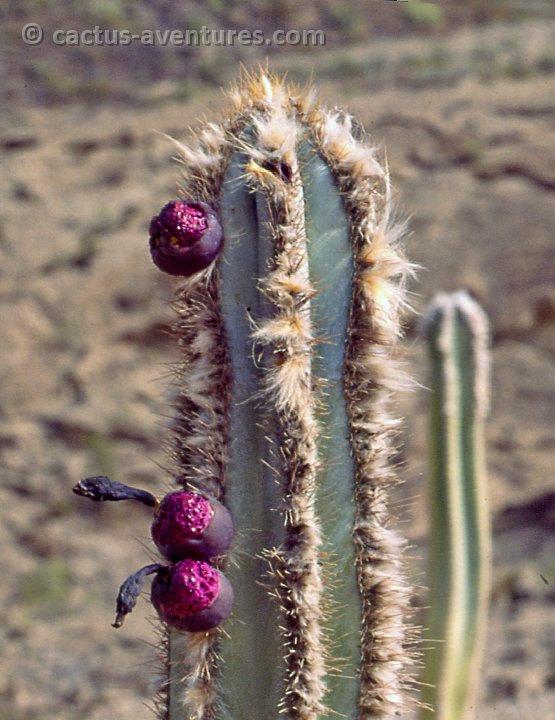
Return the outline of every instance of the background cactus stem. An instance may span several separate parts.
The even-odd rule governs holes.
[[[405,706],[411,637],[409,589],[403,574],[403,542],[392,528],[386,505],[387,487],[396,480],[390,462],[399,425],[391,407],[391,397],[403,382],[395,346],[399,338],[405,279],[411,270],[400,249],[400,230],[391,220],[391,197],[387,169],[377,150],[363,142],[347,114],[322,108],[311,88],[301,90],[262,72],[248,77],[229,93],[234,108],[222,121],[205,124],[189,146],[177,145],[184,170],[182,196],[208,203],[218,212],[224,233],[223,251],[214,265],[181,282],[176,291],[177,335],[182,355],[176,370],[174,387],[176,412],[171,449],[183,486],[221,499],[230,510],[237,535],[224,570],[236,593],[233,615],[222,627],[196,637],[171,632],[167,643],[169,676],[161,716],[169,720],[242,720],[247,719],[330,720],[338,715],[352,720],[391,719]]]
[[[484,423],[489,406],[490,384],[489,329],[486,315],[477,303],[465,292],[439,294],[433,300],[426,315],[425,332],[428,340],[432,366],[432,399],[429,495],[431,511],[430,606],[427,622],[430,647],[425,654],[422,719],[434,717],[438,720],[468,720],[474,716],[478,677],[485,636],[490,581],[491,543],[485,456]]]

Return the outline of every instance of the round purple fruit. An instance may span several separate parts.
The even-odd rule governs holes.
[[[186,201],[174,200],[166,204],[158,214],[152,218],[149,229],[151,257],[158,268],[171,275],[188,276],[207,268],[214,260],[218,254],[222,245],[223,235],[221,225],[215,212],[208,204],[198,201]]]
[[[233,591],[231,585],[225,576],[206,562],[190,559],[186,559],[158,573],[152,583],[151,600],[161,619],[175,630],[193,632],[207,631],[219,625],[230,615],[233,604]]]
[[[160,503],[151,530],[153,540],[163,556],[172,561],[176,561],[188,557],[206,560],[225,554],[230,548],[233,537],[233,526],[231,517],[227,509],[218,501],[193,492],[183,491],[175,491],[165,496]]]

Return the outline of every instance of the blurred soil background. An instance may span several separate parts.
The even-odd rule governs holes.
[[[0,12],[2,42],[0,148],[0,297],[2,320],[0,347],[0,539],[2,546],[0,720],[135,720],[152,717],[147,707],[156,676],[152,613],[142,600],[121,631],[111,629],[116,591],[124,578],[151,558],[148,509],[139,506],[97,505],[71,495],[72,484],[85,475],[104,474],[158,493],[168,486],[165,378],[176,348],[169,333],[172,284],[150,264],[147,248],[148,219],[174,194],[178,175],[171,145],[156,130],[186,142],[189,126],[226,103],[219,88],[237,76],[241,62],[249,69],[269,57],[271,67],[302,83],[313,75],[326,101],[350,107],[374,138],[385,143],[402,211],[411,217],[408,255],[423,267],[412,289],[415,309],[421,311],[435,291],[468,287],[491,314],[493,354],[493,409],[488,431],[495,560],[487,651],[478,718],[547,720],[555,715],[555,247],[553,243],[555,170],[555,4],[551,1],[474,0],[437,2],[375,0],[281,0],[188,2],[4,0]],[[53,29],[84,29],[96,26],[139,32],[144,29],[320,29],[326,32],[326,47],[55,46],[51,40]],[[422,586],[426,552],[426,363],[415,316],[408,318],[408,349],[412,373],[424,387],[401,401],[407,419],[402,457],[405,480],[402,524],[413,546],[412,572]],[[34,48],[21,42],[21,26],[30,21],[43,24],[46,39]],[[424,590],[415,602],[426,605]]]

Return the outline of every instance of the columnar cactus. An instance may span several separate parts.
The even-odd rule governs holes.
[[[430,608],[427,621],[430,642],[440,642],[425,653],[421,719],[468,720],[476,716],[476,700],[486,627],[491,566],[491,544],[485,452],[484,424],[489,406],[490,382],[489,324],[484,311],[465,291],[450,294],[437,294],[428,310],[425,327],[432,365],[431,382],[432,396],[429,498],[431,513],[431,533]]]
[[[390,459],[399,422],[391,413],[391,396],[401,380],[395,348],[408,266],[399,247],[399,228],[391,223],[391,193],[387,169],[374,148],[359,140],[360,133],[346,113],[321,107],[311,90],[299,91],[274,78],[262,75],[248,78],[230,94],[235,107],[223,121],[205,124],[191,146],[177,146],[184,169],[180,196],[215,208],[225,236],[219,261],[180,283],[176,288],[177,332],[182,354],[175,378],[174,456],[182,484],[225,501],[235,523],[236,541],[225,570],[235,590],[235,611],[223,628],[199,637],[170,633],[171,679],[167,688],[171,720],[221,718],[277,718],[280,711],[293,720],[329,718],[338,713],[349,718],[390,718],[403,706],[409,593],[402,571],[402,541],[390,527],[386,501],[387,487],[395,480]]]
[[[178,200],[169,203],[151,223],[151,253],[160,269],[182,277],[176,285],[177,336],[181,353],[172,387],[175,410],[171,449],[180,488],[222,502],[229,510],[236,534],[228,556],[210,559],[215,572],[226,574],[236,601],[230,619],[204,632],[185,632],[161,612],[167,623],[166,661],[167,677],[159,697],[160,716],[168,720],[275,720],[330,720],[337,716],[359,720],[394,718],[405,705],[410,638],[409,588],[403,574],[403,541],[392,528],[386,502],[388,487],[397,480],[390,462],[400,421],[392,414],[391,397],[403,381],[397,350],[408,266],[399,245],[400,227],[392,223],[392,199],[387,167],[376,148],[367,144],[349,115],[322,107],[311,88],[303,91],[262,73],[245,79],[230,94],[233,109],[221,120],[203,125],[190,145],[177,145],[184,173]],[[157,573],[153,585],[154,605],[177,607],[172,598],[161,601],[159,595],[186,561],[171,567],[147,566],[141,574]],[[222,249],[213,218],[223,229]]]

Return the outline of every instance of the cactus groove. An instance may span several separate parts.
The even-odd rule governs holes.
[[[409,588],[403,576],[403,542],[390,526],[386,489],[396,480],[390,461],[400,421],[392,415],[391,397],[402,381],[396,349],[409,267],[399,247],[400,229],[391,222],[391,195],[387,169],[376,149],[362,142],[347,113],[322,107],[311,89],[301,91],[265,74],[247,77],[229,93],[234,107],[223,120],[206,124],[188,146],[177,144],[184,174],[181,196],[210,204],[219,214],[224,233],[224,249],[216,264],[181,282],[176,289],[176,333],[181,351],[174,384],[176,410],[171,450],[183,486],[220,498],[231,512],[237,536],[223,567],[237,597],[233,614],[222,627],[199,635],[170,632],[167,642],[168,680],[157,702],[162,718],[179,720],[329,720],[339,715],[350,720],[391,719],[405,706],[407,670],[410,658]]]

